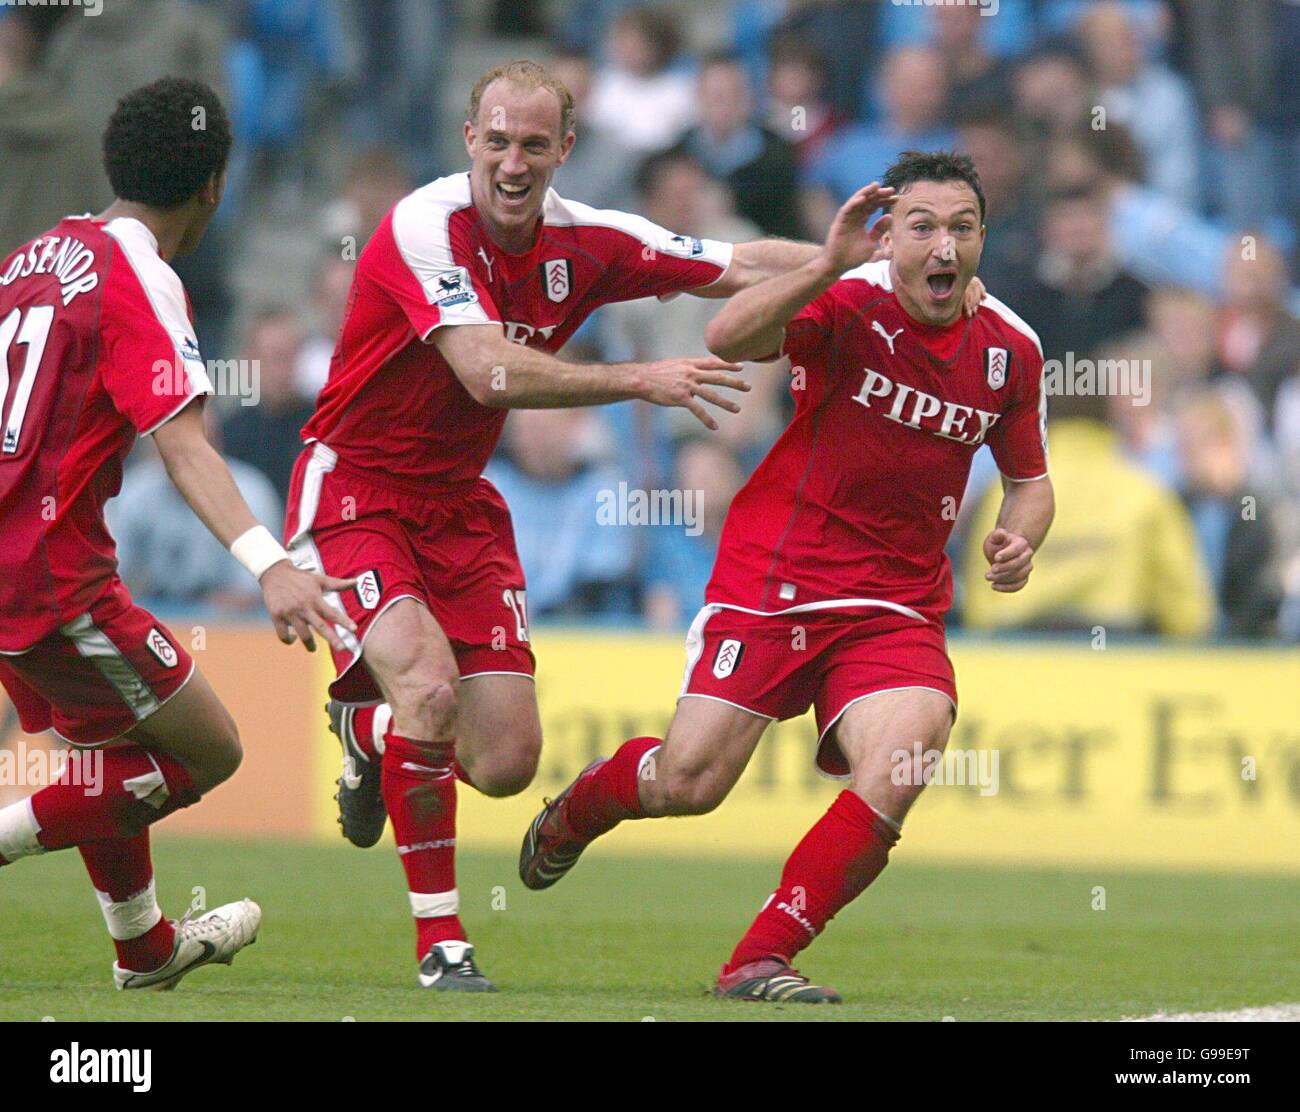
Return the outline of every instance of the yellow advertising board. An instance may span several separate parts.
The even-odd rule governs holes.
[[[923,795],[905,825],[900,851],[916,859],[984,863],[1099,864],[1253,872],[1300,872],[1300,649],[1110,647],[1100,651],[1059,641],[1000,643],[955,639],[951,645],[962,703],[949,750],[959,757]],[[329,657],[280,645],[263,625],[193,627],[172,623],[239,723],[246,756],[237,777],[166,823],[167,832],[279,838],[314,837],[341,844],[332,797],[340,761],[323,712]],[[460,841],[467,848],[515,849],[544,795],[554,795],[592,758],[610,753],[627,737],[664,734],[680,686],[684,655],[678,636],[542,628],[534,634],[545,748],[537,782],[519,797],[495,801],[461,790]],[[709,816],[627,823],[608,838],[609,849],[625,853],[784,857],[841,788],[813,771],[814,725],[806,718],[773,725],[731,798]],[[31,753],[53,742],[21,735],[8,702],[0,695],[0,805],[29,793],[39,782],[10,782],[20,747]]]
[[[1300,650],[1111,647],[1104,650],[1058,642],[991,643],[955,640],[952,646],[962,707],[948,748],[967,754],[966,769],[996,773],[982,782],[931,784],[907,820],[900,849],[912,858],[980,863],[1102,864],[1234,871],[1300,872]],[[664,733],[680,687],[684,657],[679,637],[544,629],[535,636],[544,749],[538,780],[520,797],[497,801],[462,791],[459,835],[462,846],[516,848],[543,795],[554,795],[595,756],[611,753],[626,737]],[[809,716],[771,726],[745,776],[720,808],[708,816],[626,823],[608,837],[611,852],[784,856],[842,788],[814,771],[815,726]],[[337,772],[332,760],[321,775],[319,828],[336,838],[331,783]]]

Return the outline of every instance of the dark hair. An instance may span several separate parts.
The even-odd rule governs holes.
[[[666,69],[681,49],[681,36],[675,16],[665,9],[639,8],[626,8],[615,20],[615,26],[621,29],[634,29],[644,36],[652,48],[656,73]]]
[[[120,99],[104,132],[102,143],[104,168],[116,197],[161,209],[172,209],[194,197],[212,177],[224,171],[232,143],[230,121],[216,92],[203,82],[166,76],[130,92]]]
[[[669,170],[678,165],[688,165],[709,176],[704,166],[693,156],[681,148],[672,148],[649,155],[639,164],[634,175],[634,186],[639,196],[646,197],[656,189]]]
[[[973,162],[969,156],[947,151],[927,152],[909,150],[901,153],[896,161],[885,173],[882,184],[901,193],[911,184],[922,181],[938,182],[961,181],[970,186],[978,199],[980,222],[984,224],[985,210],[985,198],[979,178]]]

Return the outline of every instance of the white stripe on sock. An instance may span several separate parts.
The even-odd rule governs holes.
[[[33,813],[30,797],[0,809],[0,855],[7,861],[12,862],[24,857],[47,852],[39,843],[37,836],[41,828]]]
[[[453,889],[447,892],[435,893],[409,893],[413,917],[418,918],[433,918],[444,917],[458,914],[459,908],[458,889]]]
[[[375,750],[381,757],[385,751],[385,736],[392,719],[392,710],[389,704],[384,703],[377,706],[372,719],[372,742]]]
[[[138,938],[154,927],[163,917],[157,902],[154,882],[152,878],[146,888],[123,901],[114,902],[107,893],[96,891],[110,936],[118,942]]]

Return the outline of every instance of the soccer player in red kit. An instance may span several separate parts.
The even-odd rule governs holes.
[[[1034,331],[992,296],[967,320],[960,308],[979,261],[984,235],[984,198],[972,162],[962,155],[906,152],[883,179],[859,191],[839,210],[819,258],[736,295],[708,327],[709,348],[727,359],[772,359],[781,351],[792,359],[796,416],[730,507],[704,606],[688,633],[686,678],[667,738],[637,738],[590,766],[537,816],[524,840],[519,871],[527,887],[545,889],[566,874],[588,843],[624,819],[705,813],[718,805],[739,778],[769,722],[814,710],[820,733],[816,767],[850,783],[790,856],[775,891],[718,976],[717,995],[751,1000],[838,1002],[835,991],[812,983],[791,967],[793,957],[878,876],[924,781],[922,767],[895,778],[900,754],[944,749],[958,699],[942,622],[951,601],[951,573],[944,549],[976,449],[987,442],[1002,472],[1005,492],[998,523],[983,544],[993,591],[1021,590],[1052,518],[1053,496],[1047,473],[1041,350]],[[865,221],[881,205],[891,210],[868,230]],[[887,257],[869,262],[879,244]]]
[[[120,490],[123,463],[138,434],[151,435],[172,479],[200,518],[258,578],[280,639],[313,645],[313,626],[329,641],[346,617],[325,604],[322,591],[350,585],[299,570],[249,509],[203,430],[199,399],[212,390],[197,346],[185,291],[167,260],[195,249],[220,201],[231,140],[228,118],[214,91],[199,82],[166,78],[127,94],[117,105],[103,138],[104,164],[117,199],[103,214],[68,217],[0,262],[0,522],[0,677],[28,733],[52,729],[77,752],[51,784],[0,811],[0,866],[52,850],[79,847],[118,953],[112,970],[117,989],[169,989],[204,963],[229,961],[257,936],[261,910],[247,898],[176,923],[164,918],[156,900],[148,827],[191,803],[232,775],[242,757],[235,724],[182,645],[153,614],[135,605],[118,575],[114,542],[104,523],[103,504]]]
[[[715,359],[670,359],[650,364],[576,365],[552,356],[601,303],[686,292],[720,298],[811,261],[819,247],[776,240],[732,245],[672,233],[638,216],[567,202],[548,187],[575,142],[572,95],[543,67],[523,60],[493,69],[476,82],[464,132],[472,169],[431,182],[397,203],[361,252],[336,350],[292,480],[285,540],[300,565],[357,580],[338,600],[358,628],[343,634],[328,711],[345,753],[338,794],[344,835],[357,845],[373,845],[391,817],[415,920],[420,985],[439,990],[492,991],[463,932],[454,870],[456,778],[493,797],[515,794],[532,782],[541,744],[523,578],[506,506],[481,472],[498,440],[508,409],[592,405],[635,398],[689,409],[709,428],[717,426],[700,401],[736,408],[716,387],[747,389],[735,365]]]

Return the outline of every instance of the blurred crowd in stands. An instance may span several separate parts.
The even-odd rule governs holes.
[[[942,4],[889,0],[705,0],[654,5],[618,0],[497,3],[473,20],[452,0],[106,0],[94,19],[70,8],[0,8],[0,255],[71,213],[107,203],[96,137],[119,94],[166,71],[204,78],[227,94],[238,136],[227,200],[201,252],[181,263],[207,359],[257,360],[258,404],[230,396],[209,407],[210,427],[256,513],[277,532],[299,430],[326,375],[357,251],[388,208],[416,184],[466,167],[450,129],[477,71],[451,77],[453,57],[468,45],[485,64],[525,54],[551,63],[576,96],[579,142],[553,184],[562,195],[600,207],[628,208],[680,233],[736,241],[767,235],[822,239],[837,206],[908,148],[958,148],[973,155],[989,202],[983,281],[1039,332],[1049,366],[1106,368],[1122,390],[1052,396],[1049,436],[1059,515],[1027,591],[1012,597],[987,591],[979,545],[997,508],[997,468],[981,449],[950,548],[958,589],[953,625],[977,629],[1086,629],[1300,640],[1300,80],[1300,4],[1278,0],[1006,0]],[[792,411],[782,366],[753,366],[743,413],[706,435],[687,414],[630,403],[598,410],[513,412],[488,474],[511,504],[533,619],[686,624],[700,604],[726,506]],[[150,601],[240,609],[257,605],[257,590],[182,504],[148,445],[139,449],[111,515],[126,580]],[[703,330],[718,304],[686,297],[609,306],[577,334],[566,354],[595,362],[705,353]],[[597,500],[620,486],[700,492],[695,527],[602,525]],[[296,222],[306,248],[262,275],[261,240]]]

